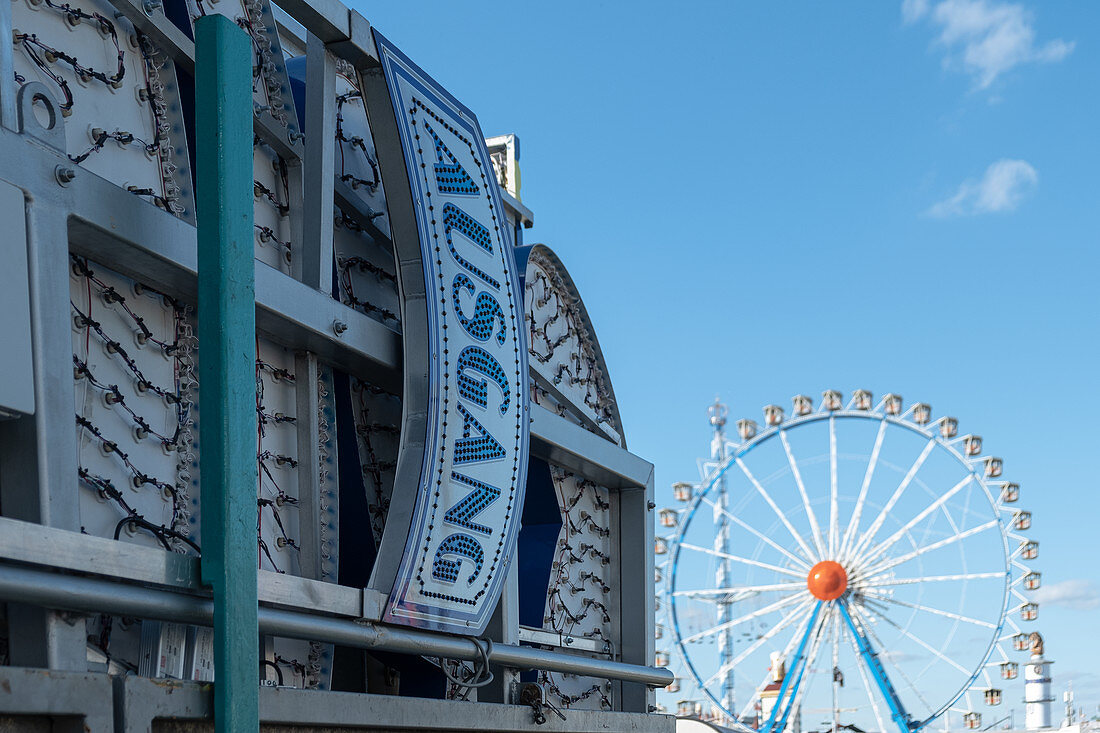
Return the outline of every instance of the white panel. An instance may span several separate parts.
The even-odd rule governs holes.
[[[78,440],[80,523],[88,534],[191,554],[195,552],[190,543],[199,541],[197,437],[197,370],[191,313],[189,307],[93,262],[72,256],[70,290],[73,331],[73,362]],[[88,656],[91,668],[118,673],[145,669],[148,674],[179,677],[182,673],[180,626],[150,622],[139,623],[107,616],[89,619]]]
[[[564,638],[575,637],[605,642],[609,651],[615,648],[612,627],[614,573],[618,570],[613,561],[616,551],[611,527],[610,496],[608,490],[558,467],[551,466],[551,475],[562,516],[562,527],[550,576],[543,628],[556,632]],[[611,709],[611,688],[607,680],[541,671],[538,676],[553,704],[565,708],[588,709]]]
[[[18,83],[41,82],[59,103],[63,115],[67,152],[74,162],[180,216],[192,216],[189,168],[182,127],[179,123],[179,101],[173,65],[105,0],[82,0],[78,3],[57,4],[51,0],[17,0],[12,6],[15,43],[14,66]]]
[[[597,431],[617,443],[622,442],[609,381],[602,358],[594,348],[595,337],[586,326],[582,302],[553,260],[546,255],[543,247],[537,244],[532,250],[527,265],[524,294],[531,358],[531,370],[542,379],[532,381],[534,401],[574,421],[590,430]],[[541,386],[539,382],[552,386],[554,393]]]
[[[249,34],[253,41],[253,102],[258,110],[268,111],[288,141],[298,138],[298,123],[277,30],[270,4],[264,0],[186,0],[192,23],[204,14],[215,13],[231,18]],[[293,248],[299,244],[291,241],[291,209],[301,205],[292,198],[291,176],[301,176],[301,167],[291,167],[268,145],[257,136],[254,140],[254,220],[255,258],[289,275]]]
[[[581,301],[567,273],[550,250],[541,244],[533,246],[526,264],[524,301],[529,339],[532,401],[602,437],[621,445],[621,434],[609,378]],[[608,489],[551,464],[551,472],[562,523],[548,585],[543,628],[565,639],[580,638],[606,643],[606,649],[614,653],[620,646],[610,619],[620,613],[617,587],[619,534],[612,504],[618,500]],[[607,680],[539,671],[539,681],[551,703],[564,708],[605,710],[611,707],[611,685]]]
[[[299,416],[296,411],[296,386],[298,378],[292,351],[258,337],[256,376],[257,391],[258,539],[260,569],[301,576],[300,558],[302,549],[299,507],[301,496],[298,471],[297,422],[302,419],[317,420],[323,469],[320,473],[320,546],[322,579],[335,583],[338,522],[336,499],[338,493],[335,469],[336,439],[331,371],[322,367],[320,379],[312,388],[318,391],[319,409],[316,416]],[[331,646],[291,639],[274,639],[271,661],[278,666],[284,685],[298,687],[327,687],[331,672]],[[332,464],[324,463],[329,457],[333,458]]]
[[[400,307],[393,250],[388,241],[374,241],[352,214],[337,207],[335,212],[334,243],[341,301],[396,330],[400,329]],[[356,72],[345,63],[339,63],[337,77],[335,174],[376,216],[370,221],[384,236],[389,237],[389,226],[384,189],[379,172],[376,153]]]
[[[153,546],[188,552],[188,540],[198,532],[198,479],[195,420],[197,410],[196,343],[187,306],[84,258],[72,257],[71,286],[75,390],[81,491],[80,510],[82,527],[87,533]]]

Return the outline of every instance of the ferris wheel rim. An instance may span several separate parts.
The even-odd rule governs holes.
[[[1002,640],[1013,590],[1012,567],[1016,554],[1009,547],[1009,538],[1016,536],[1006,524],[1002,514],[1006,509],[990,490],[990,483],[996,484],[1004,482],[991,481],[979,472],[982,459],[971,460],[955,447],[966,435],[950,441],[939,434],[937,428],[945,417],[922,424],[905,419],[911,409],[899,415],[888,414],[876,408],[867,410],[846,408],[833,410],[821,409],[770,426],[741,443],[730,442],[731,452],[722,462],[708,461],[701,464],[711,467],[684,511],[684,519],[668,538],[669,560],[665,583],[672,642],[701,692],[733,721],[741,722],[737,710],[728,710],[709,688],[713,679],[723,673],[723,668],[704,682],[685,646],[685,638],[681,632],[676,599],[678,595],[676,583],[684,534],[695,514],[705,502],[718,510],[716,503],[706,501],[707,496],[734,465],[743,465],[740,460],[763,444],[778,437],[783,441],[785,451],[791,463],[792,472],[797,478],[798,468],[785,438],[788,430],[828,419],[833,426],[836,419],[859,419],[881,422],[880,434],[876,439],[876,453],[888,425],[906,429],[930,440],[926,448],[930,451],[937,446],[945,450],[966,472],[964,483],[972,482],[977,485],[993,513],[992,519],[951,536],[921,550],[914,550],[906,554],[901,561],[882,554],[889,548],[874,544],[875,533],[871,532],[864,538],[859,537],[858,521],[855,522],[855,536],[849,538],[850,527],[845,530],[845,542],[855,542],[848,548],[853,554],[866,538],[868,547],[877,550],[875,557],[879,562],[866,577],[873,578],[932,549],[996,527],[1000,536],[1000,547],[1004,570],[985,577],[1004,576],[999,614],[995,622],[988,624],[992,634],[983,654],[958,690],[928,716],[913,724],[911,730],[915,731],[925,727],[949,711],[970,690],[987,669],[994,651]],[[796,536],[796,543],[802,547],[790,547],[789,554],[810,548]],[[802,497],[809,507],[801,480],[797,479]],[[810,540],[821,549],[816,530]],[[816,513],[807,511],[812,523],[816,523]],[[813,552],[800,562],[813,561]],[[865,673],[862,665],[857,663],[862,678]],[[868,687],[869,697],[874,708],[874,698]],[[836,501],[836,494],[831,492],[831,500]],[[832,480],[835,493],[835,471]],[[796,611],[805,604],[797,603]],[[747,473],[748,478],[754,482],[752,475]],[[880,712],[875,708],[876,720]],[[797,593],[786,598],[798,597]],[[835,442],[830,449],[835,451]]]

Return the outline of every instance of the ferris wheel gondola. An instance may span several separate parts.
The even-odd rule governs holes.
[[[1001,681],[1015,679],[1019,669],[1003,648],[1023,635],[1020,624],[1037,620],[1038,606],[1026,594],[1040,586],[1040,576],[1023,563],[1038,556],[1038,543],[1020,534],[1031,526],[1031,514],[1015,508],[1020,486],[1003,479],[1003,459],[984,454],[981,436],[960,433],[955,417],[933,418],[930,405],[916,402],[905,409],[901,397],[892,393],[875,403],[870,392],[857,389],[848,400],[830,389],[816,408],[808,396],[796,396],[790,417],[778,405],[765,406],[763,426],[745,418],[736,422],[737,440],[726,440],[727,408],[716,402],[707,412],[714,432],[710,459],[700,462],[701,482],[673,484],[673,494],[682,507],[660,511],[659,563],[665,620],[660,648],[673,648],[683,669],[675,686],[712,702],[711,720],[769,733],[798,729],[801,711],[831,711],[831,730],[854,723],[864,730],[913,732],[954,710],[965,727],[980,726],[979,703],[996,706],[1002,699]]]

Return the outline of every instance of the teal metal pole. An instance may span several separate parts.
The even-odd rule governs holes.
[[[227,17],[211,13],[196,20],[196,81],[198,261],[198,311],[200,346],[200,437],[202,509],[202,579],[214,592],[215,678],[215,730],[219,733],[255,733],[258,729],[259,646],[257,588],[256,488],[257,484],[255,389],[255,314],[253,232],[253,122],[251,38]]]

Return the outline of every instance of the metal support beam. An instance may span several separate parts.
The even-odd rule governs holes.
[[[0,516],[0,560],[37,566],[69,573],[83,573],[125,579],[125,582],[164,587],[176,592],[209,595],[200,582],[199,559],[176,553],[44,526]],[[377,597],[374,592],[271,571],[259,570],[257,582],[259,599],[262,604],[300,609],[307,601],[309,612],[356,618],[367,617],[380,618],[380,607],[386,596]]]
[[[514,562],[509,565],[506,579],[498,605],[486,628],[485,635],[496,643],[517,645],[520,641],[519,608],[518,562]],[[510,703],[513,686],[519,679],[518,671],[514,668],[498,667],[493,669],[494,679],[489,685],[479,688],[477,694],[477,702]]]
[[[196,125],[203,133],[197,144],[198,232],[198,317],[203,349],[200,365],[202,422],[199,428],[203,457],[201,465],[203,538],[202,578],[214,591],[215,665],[215,724],[217,733],[241,733],[258,730],[258,620],[256,544],[255,532],[257,469],[255,450],[257,419],[254,402],[256,346],[255,295],[253,258],[252,145],[251,38],[224,15],[211,14],[196,20]]]
[[[619,552],[617,557],[619,594],[616,618],[620,658],[624,663],[651,665],[655,657],[655,641],[653,633],[639,633],[637,626],[641,619],[653,620],[655,611],[655,602],[653,589],[654,567],[654,484],[651,472],[644,490],[620,491],[612,495],[613,516],[618,522]],[[620,710],[646,713],[655,701],[655,694],[643,685],[623,683],[619,688]]]
[[[48,719],[48,729],[60,733],[111,733],[115,730],[112,695],[112,678],[105,674],[32,669],[15,667],[0,667],[0,710],[4,715],[39,717]],[[12,728],[1,725],[5,730],[40,730],[25,719],[17,719]]]
[[[13,44],[3,44],[0,48],[0,81],[0,115],[0,126],[13,131],[18,131],[18,124],[16,106],[17,85],[14,81],[14,58]],[[10,5],[4,5],[0,10],[0,38],[12,38],[13,28],[13,12]]]
[[[307,33],[305,128],[306,136],[303,172],[305,181],[332,181],[336,172],[334,167],[336,118],[336,59],[315,34]],[[304,191],[303,231],[300,251],[293,261],[296,277],[312,288],[328,293],[332,288],[334,207],[332,188],[328,186],[308,185]]]
[[[295,356],[295,384],[297,467],[300,546],[299,557],[299,568],[302,576],[311,579],[320,579],[322,566],[320,529],[321,525],[320,440],[318,418],[320,403],[318,390],[319,366],[316,356],[308,352],[298,352]]]
[[[51,366],[72,361],[71,319],[67,304],[69,300],[69,257],[63,210],[47,201],[35,201],[26,205],[26,237],[15,246],[26,246],[30,283],[31,339],[34,366],[34,415],[0,423],[0,498],[5,516],[74,531],[81,527],[75,498],[78,454],[74,414],[74,391],[71,373]],[[16,665],[76,671],[86,669],[84,626],[50,613],[15,605],[8,608],[11,662]],[[15,215],[23,215],[22,192],[18,192]],[[6,236],[17,237],[19,233],[11,226]]]
[[[361,197],[357,195],[348,183],[336,178],[334,182],[333,192],[336,205],[342,210],[364,230],[372,240],[388,249],[392,247],[392,241],[377,226],[373,221],[383,213],[374,211]]]
[[[284,10],[308,31],[321,38],[322,42],[329,43],[349,40],[351,36],[349,9],[338,0],[283,0],[278,4]]]
[[[157,9],[150,13],[144,11],[142,0],[112,0],[115,7],[129,19],[137,29],[148,36],[158,48],[165,52],[171,59],[189,73],[195,73],[195,44],[184,32],[171,23],[161,10]]]
[[[583,428],[537,405],[531,404],[531,453],[553,464],[562,466],[610,489],[644,489],[653,481],[653,466],[643,459],[621,448],[610,441]]]
[[[349,39],[329,43],[331,50],[350,63],[357,69],[361,71],[377,67],[380,63],[370,23],[360,14],[354,10],[349,10]]]

